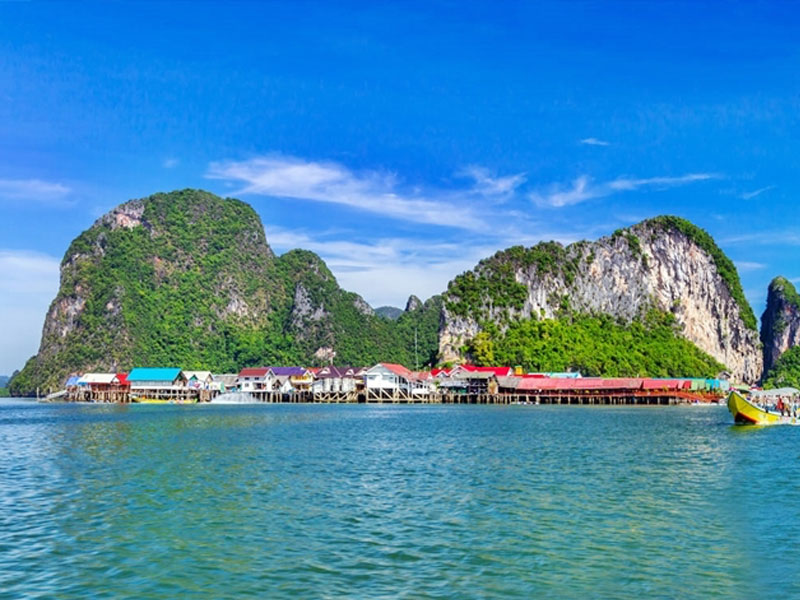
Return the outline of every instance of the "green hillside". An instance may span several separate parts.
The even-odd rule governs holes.
[[[273,364],[321,364],[326,361],[316,351],[329,347],[337,364],[368,365],[382,359],[414,364],[413,327],[418,329],[418,353],[427,363],[436,355],[439,299],[392,322],[373,314],[360,297],[342,290],[321,259],[308,251],[293,251],[276,258],[267,244],[260,219],[248,204],[198,190],[181,190],[127,203],[99,220],[72,242],[63,259],[60,289],[48,313],[40,350],[10,383],[12,393],[19,394],[59,387],[70,372],[91,370],[124,371],[136,365],[178,365],[185,368],[230,372],[246,366]],[[303,297],[317,314],[304,315],[296,303],[299,285]]]

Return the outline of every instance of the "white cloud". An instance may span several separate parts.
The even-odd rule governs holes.
[[[250,160],[214,162],[209,167],[206,177],[244,185],[236,194],[298,199],[337,204],[401,220],[471,230],[479,230],[486,226],[475,209],[463,202],[458,202],[453,191],[433,191],[426,194],[403,191],[394,174],[371,171],[357,173],[335,162],[316,162],[293,157],[277,156],[255,158]]]
[[[767,265],[762,263],[747,261],[735,261],[735,265],[739,271],[743,272],[747,272],[759,270],[766,268]]]
[[[417,239],[393,238],[364,242],[336,239],[325,239],[325,234],[318,235],[274,226],[267,226],[267,239],[271,246],[281,253],[294,248],[304,248],[319,254],[334,274],[342,288],[361,294],[372,306],[391,305],[402,307],[410,294],[414,294],[424,299],[444,291],[449,281],[456,275],[475,266],[480,259],[493,254],[498,248],[494,246],[441,242],[428,242]]]
[[[168,157],[163,160],[162,164],[163,168],[167,169],[171,169],[175,167],[180,163],[179,159],[172,157]]]
[[[739,195],[740,199],[748,200],[756,197],[766,192],[776,188],[776,185],[769,185],[753,191],[749,192],[744,192]]]
[[[719,244],[728,245],[746,244],[753,245],[761,245],[796,246],[800,245],[800,233],[792,230],[785,230],[783,231],[771,231],[749,232],[739,233],[728,236],[720,240]]]
[[[495,176],[486,168],[474,165],[471,165],[460,171],[457,175],[473,179],[475,183],[470,192],[489,197],[507,197],[512,195],[526,180],[526,174],[522,173],[506,176],[499,177]]]
[[[47,182],[37,179],[0,179],[0,200],[15,202],[30,202],[44,204],[54,204],[63,203],[72,190],[68,187],[60,183]]]
[[[588,175],[583,175],[574,180],[570,187],[565,188],[559,185],[551,185],[545,192],[533,192],[530,196],[531,200],[539,206],[546,207],[562,207],[577,204],[588,200],[607,196],[621,192],[633,191],[644,188],[664,189],[717,178],[719,175],[708,173],[693,173],[676,177],[626,178],[622,177],[608,182],[594,182]]]
[[[579,143],[584,145],[603,146],[609,146],[610,144],[609,142],[593,137],[588,137],[590,138],[585,138],[579,141]]]
[[[13,370],[21,368],[25,361],[37,351],[45,316],[51,302],[57,292],[59,283],[59,260],[51,256],[30,251],[0,250],[0,312],[2,324],[3,342],[0,346],[0,374],[11,374]]]

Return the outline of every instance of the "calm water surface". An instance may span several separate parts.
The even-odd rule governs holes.
[[[732,427],[724,407],[613,408],[567,407],[428,407],[284,405],[238,406],[53,406],[3,400],[0,404],[0,597],[112,598],[241,597],[298,598],[491,598],[715,598],[800,597],[800,501],[800,428],[745,429]]]

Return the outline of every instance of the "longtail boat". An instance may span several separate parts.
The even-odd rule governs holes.
[[[727,406],[737,424],[762,425],[800,425],[800,418],[787,414],[783,414],[779,411],[769,409],[765,406],[761,406],[746,398],[736,390],[732,390],[727,399]]]

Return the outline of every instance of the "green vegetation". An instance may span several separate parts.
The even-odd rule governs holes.
[[[0,397],[7,397],[11,394],[10,393],[7,387],[0,387]]]
[[[420,366],[433,361],[438,349],[438,327],[442,299],[436,298],[393,321],[359,311],[360,297],[342,290],[324,263],[310,251],[292,251],[276,259],[267,245],[260,219],[248,204],[197,190],[182,190],[128,203],[129,212],[143,210],[140,226],[112,228],[112,219],[101,220],[73,241],[62,262],[62,284],[53,306],[62,307],[44,335],[42,349],[9,384],[14,395],[59,388],[70,372],[81,370],[127,370],[134,366],[177,365],[189,369],[209,369],[215,372],[231,372],[247,366],[277,364],[317,365],[325,359],[314,357],[320,347],[333,348],[336,364],[368,365],[383,359],[414,366],[414,330]],[[57,332],[64,328],[70,332],[63,339]]]
[[[671,229],[681,232],[711,256],[720,275],[726,284],[731,295],[739,307],[741,317],[746,327],[757,332],[758,327],[756,318],[752,308],[746,300],[737,271],[733,263],[716,244],[710,234],[687,220],[676,216],[660,216],[645,221],[644,225],[659,227],[667,230]]]
[[[768,389],[783,387],[791,387],[800,388],[800,346],[794,346],[782,354],[768,374],[763,382],[763,386]]]
[[[687,376],[715,376],[725,367],[678,334],[673,314],[650,310],[643,319],[628,324],[622,323],[607,315],[575,315],[561,320],[539,320],[531,319],[516,321],[501,335],[483,332],[475,336],[467,350],[476,363],[481,365],[496,364],[522,365],[528,371],[579,371],[585,375],[617,377],[649,376],[656,377]]]
[[[540,278],[549,274],[562,274],[568,286],[573,283],[579,268],[579,254],[575,252],[575,258],[569,259],[565,248],[556,242],[542,242],[530,248],[515,246],[499,252],[490,258],[481,261],[475,269],[459,275],[449,284],[447,292],[447,308],[452,314],[462,317],[472,317],[483,314],[492,309],[522,309],[528,294],[527,286],[516,281],[515,271],[533,268]]]
[[[774,278],[770,284],[770,291],[774,293],[779,293],[785,300],[788,304],[800,310],[800,295],[793,284],[789,280],[781,276],[779,276]]]

